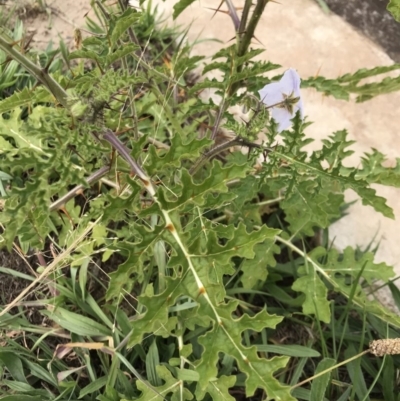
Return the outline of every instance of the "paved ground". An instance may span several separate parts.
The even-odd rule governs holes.
[[[269,3],[256,35],[267,51],[262,56],[280,64],[285,68],[292,67],[297,69],[302,77],[307,77],[318,73],[327,77],[335,77],[346,72],[353,72],[360,68],[393,64],[391,58],[379,47],[337,15],[324,13],[314,0],[279,0],[280,4],[273,2]],[[356,153],[351,160],[353,164],[359,164],[359,157],[373,147],[388,155],[391,164],[395,165],[395,158],[400,156],[400,138],[397,127],[400,98],[400,93],[382,96],[362,104],[349,103],[325,97],[314,91],[308,90],[304,92],[306,113],[311,121],[315,122],[308,130],[309,135],[318,140],[325,138],[335,130],[346,128],[357,142],[354,146]],[[367,245],[376,233],[381,243],[377,258],[393,265],[400,276],[400,248],[397,235],[399,230],[400,208],[399,196],[400,190],[377,187],[379,194],[387,198],[397,217],[397,222],[382,217],[368,207],[361,206],[359,202],[351,208],[350,215],[336,224],[331,229],[331,234],[335,239],[335,244],[342,248],[348,245]],[[198,54],[211,55],[233,37],[232,23],[226,15],[220,13],[213,17],[213,12],[206,7],[214,8],[218,2],[211,0],[203,0],[195,3],[182,14],[177,22],[182,25],[192,24],[189,34],[189,40],[219,38],[222,43],[212,41],[202,42],[194,47],[194,52]],[[55,37],[59,34],[67,40],[72,38],[74,25],[83,26],[83,19],[89,8],[89,0],[48,0],[47,4],[57,11],[52,17],[52,30],[48,29],[46,16],[42,21],[32,20],[30,28],[38,30],[36,41],[47,42],[50,37]],[[158,6],[170,14],[173,0],[168,0],[164,2],[158,1]],[[349,192],[348,199],[353,199],[353,195]],[[93,18],[93,12],[88,14]]]
[[[390,13],[386,9],[389,0],[325,0],[330,9],[337,14],[341,16],[347,21],[354,26],[368,37],[380,45],[387,53],[391,57],[397,62],[400,62],[400,24],[396,22]]]

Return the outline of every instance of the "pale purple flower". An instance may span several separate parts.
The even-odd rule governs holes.
[[[298,74],[294,69],[290,68],[283,75],[280,81],[268,84],[262,89],[259,92],[262,101],[270,110],[272,118],[278,123],[278,131],[280,132],[290,127],[291,121],[290,121],[295,115],[297,111],[300,111],[300,117],[303,118],[303,104],[300,92],[300,78]]]

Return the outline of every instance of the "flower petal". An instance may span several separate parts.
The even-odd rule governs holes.
[[[291,120],[292,116],[286,109],[282,108],[273,108],[271,112],[271,115],[274,120],[278,123],[278,130],[279,134],[280,132],[289,128],[291,124]]]
[[[280,81],[282,88],[283,93],[289,95],[294,92],[295,96],[299,96],[300,94],[300,83],[301,81],[299,76],[296,70],[295,70],[291,68],[284,73]]]
[[[275,82],[277,83],[272,83],[268,84],[262,89],[259,92],[261,100],[264,104],[268,107],[272,106],[278,103],[283,101],[282,88],[279,82]]]

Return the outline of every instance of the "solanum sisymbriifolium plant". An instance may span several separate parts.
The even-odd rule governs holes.
[[[226,0],[237,42],[217,52],[201,73],[219,69],[223,79],[197,79],[192,72],[203,58],[190,56],[190,49],[173,30],[156,30],[154,13],[145,5],[132,7],[124,0],[111,9],[101,2],[93,4],[100,23],[88,20],[89,35],[72,52],[61,42],[60,55],[66,68],[50,75],[0,33],[0,50],[22,65],[39,84],[0,101],[0,170],[8,177],[0,219],[3,226],[2,240],[5,247],[17,246],[28,254],[36,254],[41,265],[36,278],[0,312],[0,323],[5,330],[25,329],[36,352],[25,351],[18,356],[19,377],[5,356],[0,358],[12,379],[26,382],[31,395],[41,399],[158,400],[230,400],[250,398],[262,400],[337,399],[353,392],[361,400],[368,385],[371,391],[385,391],[382,382],[369,380],[381,365],[365,354],[362,361],[369,368],[354,388],[345,373],[333,371],[344,384],[336,387],[329,379],[335,364],[368,347],[368,340],[385,335],[388,326],[393,337],[400,326],[400,318],[367,295],[376,279],[387,283],[394,273],[385,263],[374,263],[373,254],[346,248],[341,254],[318,235],[342,215],[345,189],[353,189],[364,202],[390,218],[394,214],[370,184],[400,185],[398,168],[383,168],[384,156],[375,150],[363,157],[360,168],[345,167],[342,162],[352,153],[346,130],[333,133],[317,152],[306,153],[307,106],[302,103],[301,88],[311,87],[342,99],[356,93],[360,101],[395,89],[399,78],[386,78],[380,82],[364,84],[359,81],[400,68],[396,65],[360,71],[334,79],[298,77],[295,64],[284,70],[272,62],[253,61],[262,51],[251,47],[253,35],[268,1],[245,2],[241,14]],[[38,326],[29,320],[24,298],[35,290],[39,301],[33,305],[49,324]],[[215,90],[221,101],[217,104],[199,99],[203,89]],[[248,120],[239,122],[232,116],[232,106],[247,107]],[[180,0],[174,7],[175,18],[192,2]],[[8,352],[21,351],[19,338],[8,343]],[[265,139],[262,145],[254,141],[262,135]],[[6,386],[18,392],[10,380]],[[43,338],[54,337],[49,346]],[[14,318],[17,305],[21,316]]]

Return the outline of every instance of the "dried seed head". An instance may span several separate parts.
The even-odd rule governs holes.
[[[81,49],[82,45],[82,34],[80,30],[76,28],[74,31],[74,41],[75,47],[77,50]]]
[[[370,351],[373,355],[380,357],[379,356],[400,354],[400,338],[397,338],[393,339],[384,339],[371,341],[369,345]]]

